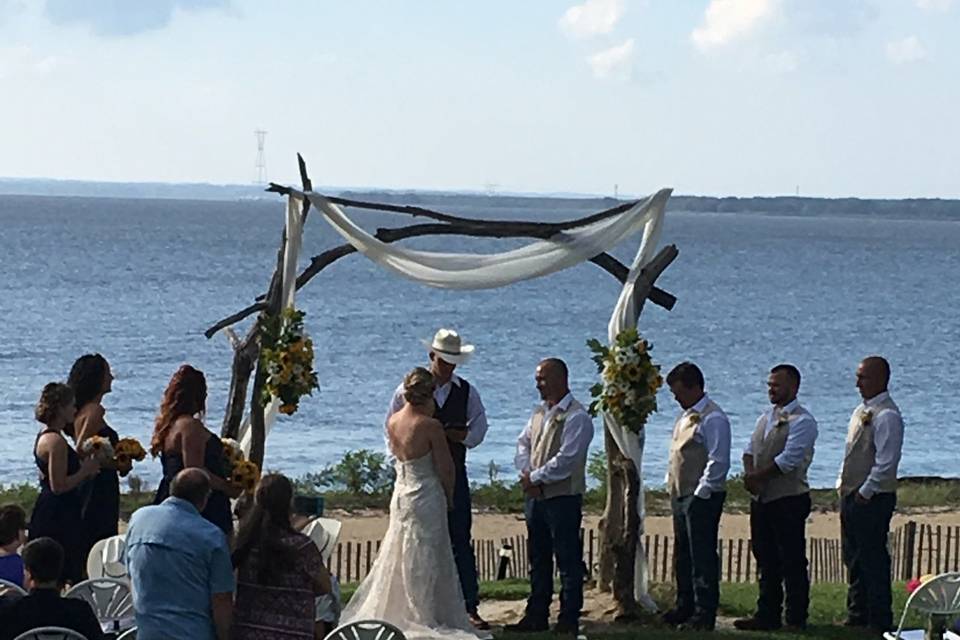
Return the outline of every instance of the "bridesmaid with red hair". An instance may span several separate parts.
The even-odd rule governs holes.
[[[233,532],[233,521],[230,506],[230,499],[240,496],[241,489],[229,483],[225,476],[222,444],[219,438],[205,427],[201,419],[204,414],[207,391],[206,381],[203,373],[189,365],[183,365],[175,372],[164,393],[151,442],[150,452],[155,456],[160,455],[163,471],[163,478],[158,488],[154,503],[158,504],[168,497],[170,484],[175,476],[184,468],[193,467],[205,469],[210,477],[212,492],[207,505],[202,514],[206,519],[220,528],[230,538]]]

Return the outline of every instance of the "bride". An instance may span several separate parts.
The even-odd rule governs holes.
[[[396,480],[391,501],[389,525],[374,565],[342,612],[341,623],[373,619],[387,621],[400,628],[408,639],[474,640],[492,636],[476,632],[467,615],[448,533],[447,512],[451,505],[454,487],[454,465],[441,424],[432,417],[435,409],[433,398],[434,380],[428,369],[416,368],[404,378],[404,407],[390,418],[387,425],[390,449],[396,459]]]

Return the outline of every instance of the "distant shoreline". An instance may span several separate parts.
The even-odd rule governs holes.
[[[758,213],[800,216],[807,215],[862,215],[903,218],[918,217],[960,221],[960,199],[926,198],[905,198],[813,197],[786,195],[774,196],[725,196],[673,195],[669,205],[669,210],[696,213]],[[263,186],[198,183],[107,182],[71,180],[0,178],[0,197],[59,197],[242,201],[277,201],[275,194],[265,192]],[[488,198],[498,206],[524,208],[525,202],[547,199],[571,206],[591,205],[601,209],[642,196],[622,196],[617,199],[594,194],[505,192],[489,193],[473,190],[439,190],[391,189],[321,186],[320,191],[358,199],[433,205],[441,208],[446,204],[454,205],[456,199],[483,197]]]

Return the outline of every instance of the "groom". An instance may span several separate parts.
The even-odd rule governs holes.
[[[448,524],[453,551],[468,615],[472,624],[479,630],[489,630],[489,624],[478,614],[479,596],[477,569],[471,539],[472,520],[470,491],[466,468],[466,451],[482,443],[488,428],[484,407],[477,389],[454,373],[457,366],[467,361],[474,351],[474,345],[464,344],[456,330],[441,328],[436,333],[432,341],[423,341],[429,350],[430,369],[435,379],[434,397],[437,409],[434,417],[443,424],[455,466],[456,476],[452,510],[448,511]],[[404,405],[402,382],[394,394],[385,422]]]
[[[561,359],[551,358],[541,361],[535,372],[536,385],[543,402],[534,411],[518,440],[515,462],[525,496],[525,513],[528,537],[531,589],[524,616],[519,622],[505,627],[508,632],[539,632],[547,630],[550,604],[553,596],[553,559],[555,555],[560,576],[561,586],[559,620],[553,631],[561,635],[577,635],[583,596],[584,567],[579,536],[582,518],[582,497],[585,490],[585,470],[588,451],[594,429],[590,416],[569,390],[567,366]]]

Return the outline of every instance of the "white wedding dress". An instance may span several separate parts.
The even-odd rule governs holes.
[[[389,525],[371,572],[362,582],[342,612],[341,624],[366,619],[384,620],[398,627],[408,639],[476,640],[493,636],[474,629],[468,618],[449,537],[445,494],[430,453],[420,458],[396,463],[397,476],[390,506]]]

